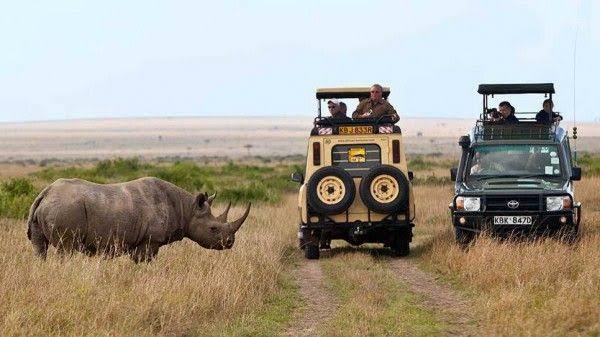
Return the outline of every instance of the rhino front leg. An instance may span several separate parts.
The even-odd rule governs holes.
[[[131,259],[136,263],[145,262],[151,262],[157,254],[159,250],[160,246],[158,243],[146,242],[139,245],[135,248],[131,250],[130,255]]]

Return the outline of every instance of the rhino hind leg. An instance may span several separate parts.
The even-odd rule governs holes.
[[[130,251],[130,256],[132,260],[136,263],[145,262],[147,263],[152,261],[159,251],[160,245],[155,243],[150,242],[146,242],[139,245]]]
[[[37,224],[30,228],[30,239],[35,249],[36,254],[45,260],[46,259],[49,242]]]

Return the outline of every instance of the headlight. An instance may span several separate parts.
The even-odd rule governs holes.
[[[480,211],[481,207],[480,197],[464,197],[460,196],[456,198],[456,208],[460,210],[469,211]]]
[[[550,197],[546,197],[546,210],[549,211],[559,211],[565,209],[570,209],[572,205],[571,198],[568,196],[554,196]]]

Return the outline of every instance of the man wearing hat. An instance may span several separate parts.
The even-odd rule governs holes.
[[[361,101],[352,115],[353,118],[378,118],[382,116],[389,116],[393,122],[397,122],[399,120],[399,116],[393,107],[387,100],[383,99],[382,94],[383,89],[381,85],[375,84],[370,87],[370,98]]]
[[[346,116],[346,112],[344,111],[343,110],[341,104],[342,104],[346,105],[342,102],[340,102],[336,99],[331,99],[327,101],[328,109],[332,118],[337,119],[341,121],[346,120],[350,120],[350,118]]]

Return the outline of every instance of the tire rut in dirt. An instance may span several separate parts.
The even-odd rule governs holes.
[[[328,291],[325,286],[323,272],[318,261],[309,261],[305,260],[295,272],[295,276],[298,283],[300,295],[305,302],[305,306],[301,308],[294,314],[294,318],[291,324],[285,331],[284,336],[314,336],[318,334],[318,327],[334,315],[338,305],[334,297]]]
[[[433,275],[420,269],[414,262],[404,259],[396,259],[391,262],[391,269],[399,280],[407,284],[410,291],[422,297],[422,302],[424,307],[434,312],[444,324],[448,327],[444,334],[447,336],[476,336],[476,326],[475,317],[473,316],[470,303],[460,294],[449,286],[441,283],[435,279]]]

